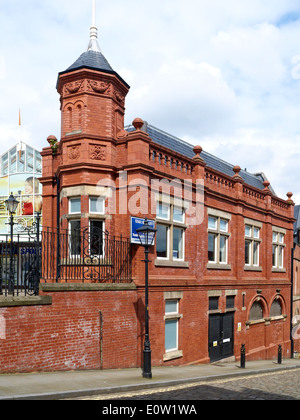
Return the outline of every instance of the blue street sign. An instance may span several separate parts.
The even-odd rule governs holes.
[[[131,228],[130,243],[132,244],[136,244],[141,245],[141,243],[137,232],[136,231],[136,230],[144,225],[145,219],[141,218],[133,217],[131,217]],[[150,226],[153,228],[155,228],[155,222],[154,220],[150,220],[148,219],[149,226]]]

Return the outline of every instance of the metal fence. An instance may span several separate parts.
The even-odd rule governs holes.
[[[29,232],[25,234],[13,236],[13,241],[11,241],[11,236],[1,236],[0,243],[0,294],[9,295],[38,295],[41,269],[41,244],[36,235]]]
[[[67,231],[61,232],[52,232],[46,229],[42,233],[42,269],[41,278],[45,281],[81,282],[104,283],[126,283],[131,281],[131,267],[130,244],[128,239],[109,235],[108,233],[94,228],[92,232],[87,228],[71,232]]]
[[[113,236],[95,228],[91,233],[89,229],[82,229],[71,231],[55,231],[45,228],[39,233],[30,233],[19,235],[14,235],[12,243],[10,236],[2,236],[0,240],[0,293],[7,295],[39,295],[39,282],[63,282],[76,283],[80,282],[99,283],[126,283],[131,282],[132,275],[131,268],[130,241],[126,238]]]

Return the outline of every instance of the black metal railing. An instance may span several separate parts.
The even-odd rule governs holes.
[[[92,232],[88,228],[71,231],[60,231],[59,235],[55,232],[45,228],[42,233],[42,267],[41,278],[46,282],[81,282],[104,283],[122,283],[131,282],[131,267],[130,244],[128,239],[121,237],[112,236],[107,232],[94,228]]]
[[[10,295],[38,295],[41,269],[41,243],[38,241],[35,233],[29,232],[25,234],[13,236],[13,243],[11,240],[11,236],[1,236],[0,243],[0,294],[5,296]]]
[[[109,235],[107,232],[94,228],[92,232],[88,229],[83,229],[72,231],[62,231],[58,232],[47,228],[41,228],[41,232],[28,232],[21,235],[13,234],[13,242],[10,235],[0,237],[0,295],[39,295],[39,281],[45,282],[94,283],[126,283],[131,282],[132,276],[131,266],[130,243],[128,239]]]

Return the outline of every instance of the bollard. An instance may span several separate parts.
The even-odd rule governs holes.
[[[243,368],[244,370],[245,366],[246,352],[245,344],[242,344],[241,349],[241,368]]]
[[[278,348],[278,364],[282,364],[282,345],[279,345]]]

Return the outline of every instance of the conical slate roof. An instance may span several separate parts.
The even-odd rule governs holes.
[[[97,38],[98,31],[94,24],[90,30],[90,39],[87,51],[81,54],[79,58],[69,67],[64,71],[59,73],[59,76],[76,70],[85,69],[89,69],[111,74],[115,75],[122,83],[129,88],[129,86],[113,69],[107,60],[102,53],[99,46]]]
[[[80,57],[64,72],[68,72],[76,70],[83,68],[88,68],[101,71],[114,72],[113,68],[111,66],[106,59],[102,53],[98,51],[89,50],[80,55]]]

